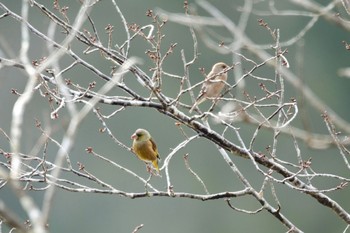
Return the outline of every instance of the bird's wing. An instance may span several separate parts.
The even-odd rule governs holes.
[[[151,137],[150,141],[152,146],[152,150],[156,153],[158,159],[160,159],[160,158],[157,147],[155,143]]]

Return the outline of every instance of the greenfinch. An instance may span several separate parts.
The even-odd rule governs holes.
[[[152,162],[153,166],[157,171],[159,173],[158,161],[160,158],[157,147],[150,134],[147,130],[143,129],[137,129],[133,135],[132,133],[131,139],[133,139],[133,143],[132,148],[134,152],[138,157],[138,158],[147,163]]]
[[[220,96],[221,92],[223,89],[227,80],[227,72],[222,72],[229,66],[222,62],[220,62],[213,65],[212,69],[205,80],[203,84],[200,92],[195,102],[189,112],[191,113],[198,105],[204,101],[209,98],[216,98]]]

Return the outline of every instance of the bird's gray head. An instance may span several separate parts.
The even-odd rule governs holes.
[[[137,129],[135,132],[131,137],[133,139],[139,141],[146,141],[150,139],[151,138],[150,134],[147,130],[143,129],[139,128],[141,129]]]
[[[218,73],[226,69],[227,67],[228,69],[228,65],[223,62],[218,62],[220,63],[217,63],[213,66],[212,71],[212,72],[217,73]]]

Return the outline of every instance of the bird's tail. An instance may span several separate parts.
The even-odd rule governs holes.
[[[198,104],[196,103],[198,102],[195,102],[189,111],[189,113],[193,113],[192,112]]]
[[[200,104],[205,100],[204,96],[201,96],[198,98],[197,99],[189,111],[189,113],[193,113],[191,112]]]
[[[153,167],[157,170],[158,174],[160,172],[159,169],[158,163],[158,159],[157,159],[153,161],[152,160]]]
[[[199,105],[204,102],[205,98],[203,94],[202,94],[197,97],[199,98],[197,98],[189,112],[192,113],[193,110]]]

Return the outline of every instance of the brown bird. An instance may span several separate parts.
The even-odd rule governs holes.
[[[152,162],[153,166],[157,171],[159,173],[158,161],[160,157],[158,153],[157,147],[155,143],[152,139],[150,134],[147,130],[143,129],[137,129],[133,135],[132,133],[131,139],[133,139],[133,143],[132,148],[134,152],[138,157],[138,158],[147,163]]]
[[[213,65],[212,69],[205,80],[205,81],[202,86],[201,90],[195,102],[189,112],[191,113],[198,105],[204,101],[209,98],[215,98],[219,97],[220,94],[224,87],[227,80],[227,72],[221,73],[220,72],[224,71],[229,66],[222,62],[220,62]],[[217,74],[220,73],[219,75]]]

